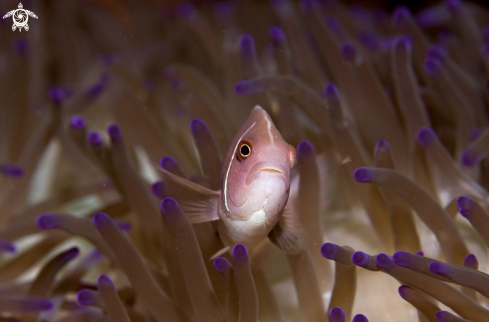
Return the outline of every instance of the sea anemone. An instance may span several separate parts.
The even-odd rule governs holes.
[[[24,2],[24,8],[38,15],[27,32],[13,31],[3,19],[0,28],[0,321],[348,321],[489,321],[489,285],[487,248],[489,244],[489,169],[486,162],[489,151],[489,44],[489,10],[477,4],[452,0],[426,7],[414,15],[408,7],[397,6],[390,14],[387,9],[322,0],[220,1],[189,2],[93,0]],[[297,164],[291,171],[290,195],[286,210],[296,233],[285,245],[275,229],[253,250],[240,243],[225,248],[214,222],[193,223],[179,206],[181,192],[166,183],[158,168],[212,190],[220,189],[222,163],[233,137],[256,104],[266,110],[286,142],[297,148]],[[2,15],[18,6],[11,0],[0,3]]]

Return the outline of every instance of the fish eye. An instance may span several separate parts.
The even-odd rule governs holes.
[[[246,158],[250,155],[251,151],[251,150],[250,146],[246,144],[242,144],[240,148],[240,153],[242,157]]]
[[[250,156],[251,152],[251,144],[243,142],[243,143],[240,144],[239,149],[238,159],[239,161],[243,161],[245,159]]]

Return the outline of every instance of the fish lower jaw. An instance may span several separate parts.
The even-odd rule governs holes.
[[[226,246],[233,246],[238,243],[243,244],[249,248],[252,248],[262,241],[267,235],[270,230],[273,226],[266,220],[267,216],[263,208],[252,214],[248,220],[243,221],[237,220],[233,220],[229,218],[221,218],[219,229],[220,236]]]

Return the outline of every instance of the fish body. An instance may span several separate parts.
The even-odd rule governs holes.
[[[290,171],[296,162],[296,153],[295,148],[285,142],[266,111],[257,105],[234,137],[223,161],[220,180],[220,191],[214,191],[163,170],[163,178],[170,195],[175,198],[184,212],[192,223],[219,220],[218,225],[219,234],[225,246],[231,247],[238,243],[245,245],[248,249],[252,249],[262,241],[279,222],[283,213],[288,200],[290,187]]]
[[[218,224],[220,236],[225,245],[231,246],[237,243],[242,243],[251,249],[262,240],[278,222],[288,200],[290,187],[290,170],[296,163],[296,152],[294,147],[286,143],[265,110],[258,106],[252,110],[250,115],[233,139],[224,160],[221,175],[221,196],[219,200],[218,214],[220,220]]]

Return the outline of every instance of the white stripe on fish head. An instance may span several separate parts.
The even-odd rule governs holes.
[[[267,125],[267,129],[271,145],[272,144],[274,143],[274,137],[273,137],[271,129],[272,129],[272,123],[270,119],[269,120],[269,116],[265,111],[265,110],[261,108],[261,113],[262,111],[265,121],[266,119]]]
[[[224,201],[226,209],[229,213],[229,210],[227,202],[227,185],[229,173],[234,159],[235,154],[239,144],[244,136],[247,134],[256,123],[255,121],[244,133],[237,142],[230,159],[229,165],[227,170],[225,179],[224,184]]]

